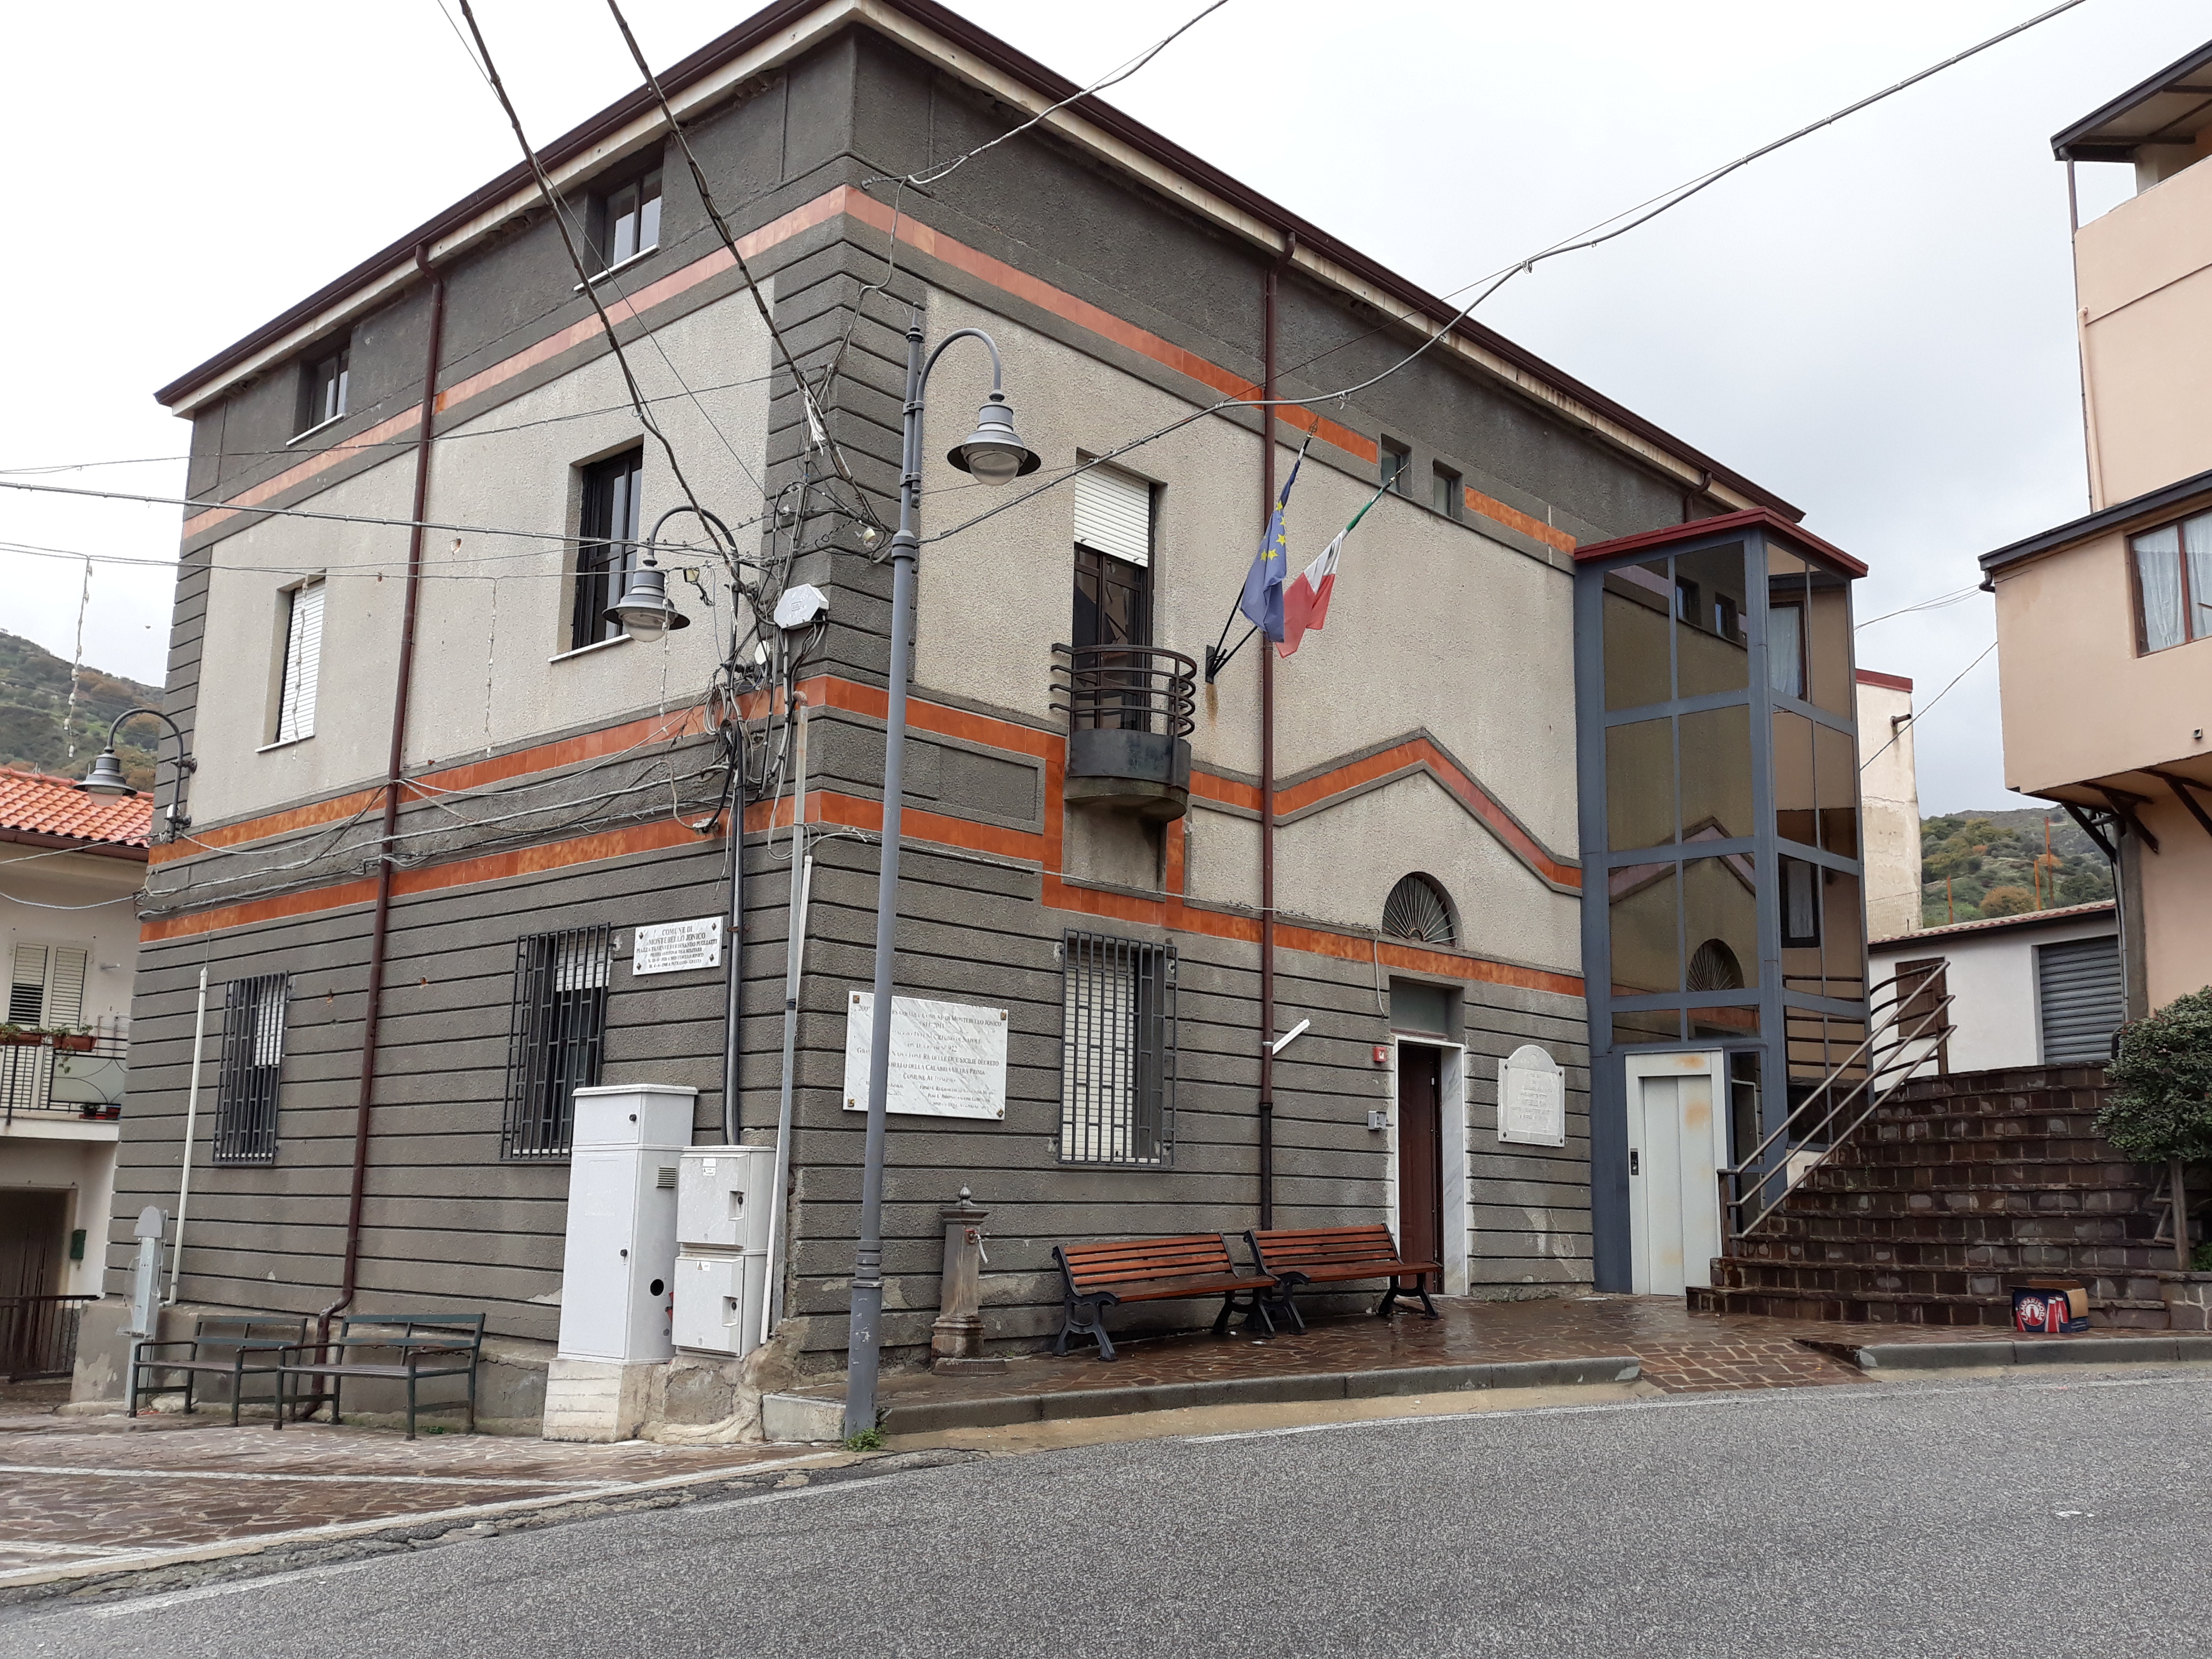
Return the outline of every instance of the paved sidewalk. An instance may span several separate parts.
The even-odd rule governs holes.
[[[458,1526],[487,1506],[603,1498],[793,1460],[793,1448],[749,1445],[684,1448],[641,1443],[597,1447],[498,1436],[432,1435],[410,1443],[393,1431],[299,1423],[276,1432],[264,1419],[231,1428],[226,1416],[58,1416],[52,1409],[67,1393],[63,1385],[47,1400],[19,1387],[0,1400],[0,1588],[63,1569],[129,1565],[185,1550],[399,1525],[450,1516]]]
[[[1109,1390],[1128,1394],[1120,1410],[1149,1409],[1135,1391],[1158,1390],[1163,1403],[1191,1404],[1173,1391],[1192,1384],[1263,1383],[1300,1377],[1535,1365],[1614,1356],[1635,1358],[1644,1383],[1668,1394],[1866,1383],[1868,1377],[1850,1356],[1862,1345],[1992,1344],[1992,1364],[2014,1335],[2003,1328],[1917,1328],[1692,1314],[1680,1297],[1598,1296],[1513,1302],[1439,1297],[1437,1321],[1402,1311],[1388,1322],[1365,1316],[1312,1322],[1306,1332],[1258,1339],[1239,1330],[1218,1340],[1207,1332],[1116,1342],[1117,1361],[1101,1363],[1095,1351],[1018,1358],[1001,1374],[886,1374],[878,1396],[895,1436],[908,1420],[917,1431],[956,1425],[967,1407],[976,1421],[1009,1420],[988,1409],[1012,1400],[1039,1399],[1043,1416],[1085,1414],[1080,1396]],[[1437,1389],[1516,1385],[1522,1378],[1437,1377]],[[805,1400],[842,1400],[842,1379],[791,1391]],[[1549,1384],[1565,1378],[1526,1378]]]

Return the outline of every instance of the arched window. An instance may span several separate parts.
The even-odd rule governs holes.
[[[1427,943],[1448,945],[1456,944],[1456,932],[1451,904],[1439,884],[1425,874],[1414,872],[1401,878],[1387,896],[1382,916],[1382,931],[1387,935]]]
[[[1688,989],[1692,992],[1711,992],[1743,988],[1745,982],[1741,964],[1731,947],[1719,939],[1709,939],[1696,948],[1691,958],[1688,972]]]

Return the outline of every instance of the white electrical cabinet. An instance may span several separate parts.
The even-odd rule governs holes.
[[[770,1147],[716,1146],[687,1148],[680,1157],[677,1179],[678,1255],[676,1262],[672,1340],[678,1348],[726,1355],[741,1355],[762,1342],[775,1155]]]
[[[665,1085],[637,1085],[580,1088],[574,1091],[574,1129],[558,1353],[562,1358],[621,1363],[665,1360],[672,1356],[672,1304],[677,1251],[678,1170],[690,1137],[696,1091]]]

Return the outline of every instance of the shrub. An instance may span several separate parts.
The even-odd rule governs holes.
[[[2212,986],[2209,986],[2123,1028],[2118,1055],[2109,1068],[2113,1096],[2098,1119],[2098,1131],[2130,1158],[2146,1163],[2212,1159]]]
[[[2025,913],[2035,908],[2034,894],[2027,890],[2016,886],[2005,885],[1990,888],[1982,897],[1978,907],[1983,916],[1993,918]]]

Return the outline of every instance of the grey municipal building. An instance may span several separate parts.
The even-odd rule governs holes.
[[[994,491],[946,460],[991,386],[986,353],[951,350],[929,383],[896,927],[898,993],[1004,1018],[1003,1116],[891,1116],[884,1213],[888,1363],[923,1356],[939,1307],[943,1207],[964,1187],[989,1213],[984,1334],[1000,1351],[1038,1347],[1060,1329],[1056,1243],[1382,1220],[1459,1295],[1511,1298],[1702,1283],[1714,1183],[1864,1030],[1849,557],[1798,527],[1798,509],[1482,326],[1094,99],[919,188],[898,184],[1008,131],[1076,88],[928,0],[773,4],[663,76],[665,93],[744,259],[725,246],[658,100],[642,90],[542,149],[560,216],[520,165],[159,392],[193,434],[166,704],[191,750],[184,828],[154,848],[105,1302],[86,1316],[76,1392],[118,1396],[134,1221],[189,1188],[171,1331],[201,1312],[483,1311],[488,1416],[534,1430],[561,1326],[574,1088],[644,1084],[687,1091],[696,1142],[769,1145],[790,1095],[773,1337],[747,1376],[833,1370],[843,1364],[863,1146],[847,1081],[850,1010],[872,979],[906,332],[988,331],[1037,472]],[[1344,552],[1324,629],[1273,661],[1257,641],[1207,674],[1273,495],[1304,448],[1289,516],[1293,574],[1387,482]],[[754,598],[739,600],[695,514],[669,519],[656,557],[684,627],[646,638],[607,618],[653,524],[696,499],[736,538]],[[1564,1116],[1517,1133],[1500,1109],[1501,1061],[1559,1071]],[[643,960],[639,930],[709,919],[715,959]],[[788,629],[768,612],[810,586],[820,601]],[[162,768],[156,838],[179,780]],[[802,950],[790,1044],[786,973]]]

